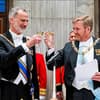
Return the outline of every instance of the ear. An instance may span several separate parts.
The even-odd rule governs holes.
[[[14,18],[12,16],[9,20],[9,23],[14,23]]]
[[[89,25],[87,28],[87,31],[91,31],[91,29]]]

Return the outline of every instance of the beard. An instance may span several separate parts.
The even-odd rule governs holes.
[[[14,30],[15,28],[16,32],[20,34],[24,32],[25,30],[25,28],[23,29],[19,26],[17,22],[14,24]]]

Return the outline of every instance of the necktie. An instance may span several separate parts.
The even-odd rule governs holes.
[[[78,57],[77,64],[84,64],[85,62],[85,54],[84,56],[83,51],[87,50],[86,49],[86,46],[83,46],[79,48],[79,52]]]
[[[85,55],[80,54],[79,57],[79,62],[80,64],[84,64],[85,63],[84,56]]]

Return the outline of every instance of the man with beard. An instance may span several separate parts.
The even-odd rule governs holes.
[[[29,18],[27,11],[25,9],[17,7],[13,8],[12,8],[9,13],[9,31],[1,35],[0,36],[0,100],[32,100],[32,94],[34,91],[34,99],[37,100],[39,99],[39,89],[38,85],[37,72],[35,67],[33,67],[34,59],[32,59],[32,47],[36,44],[40,43],[41,39],[41,36],[39,35],[33,35],[28,41],[23,35],[24,30],[26,29],[28,24]],[[33,88],[30,87],[34,86],[33,87]]]

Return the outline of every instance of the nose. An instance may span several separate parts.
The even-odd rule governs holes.
[[[27,27],[28,23],[28,22],[25,21],[23,24],[24,28]]]
[[[25,20],[24,25],[28,25],[28,22],[26,21]]]

